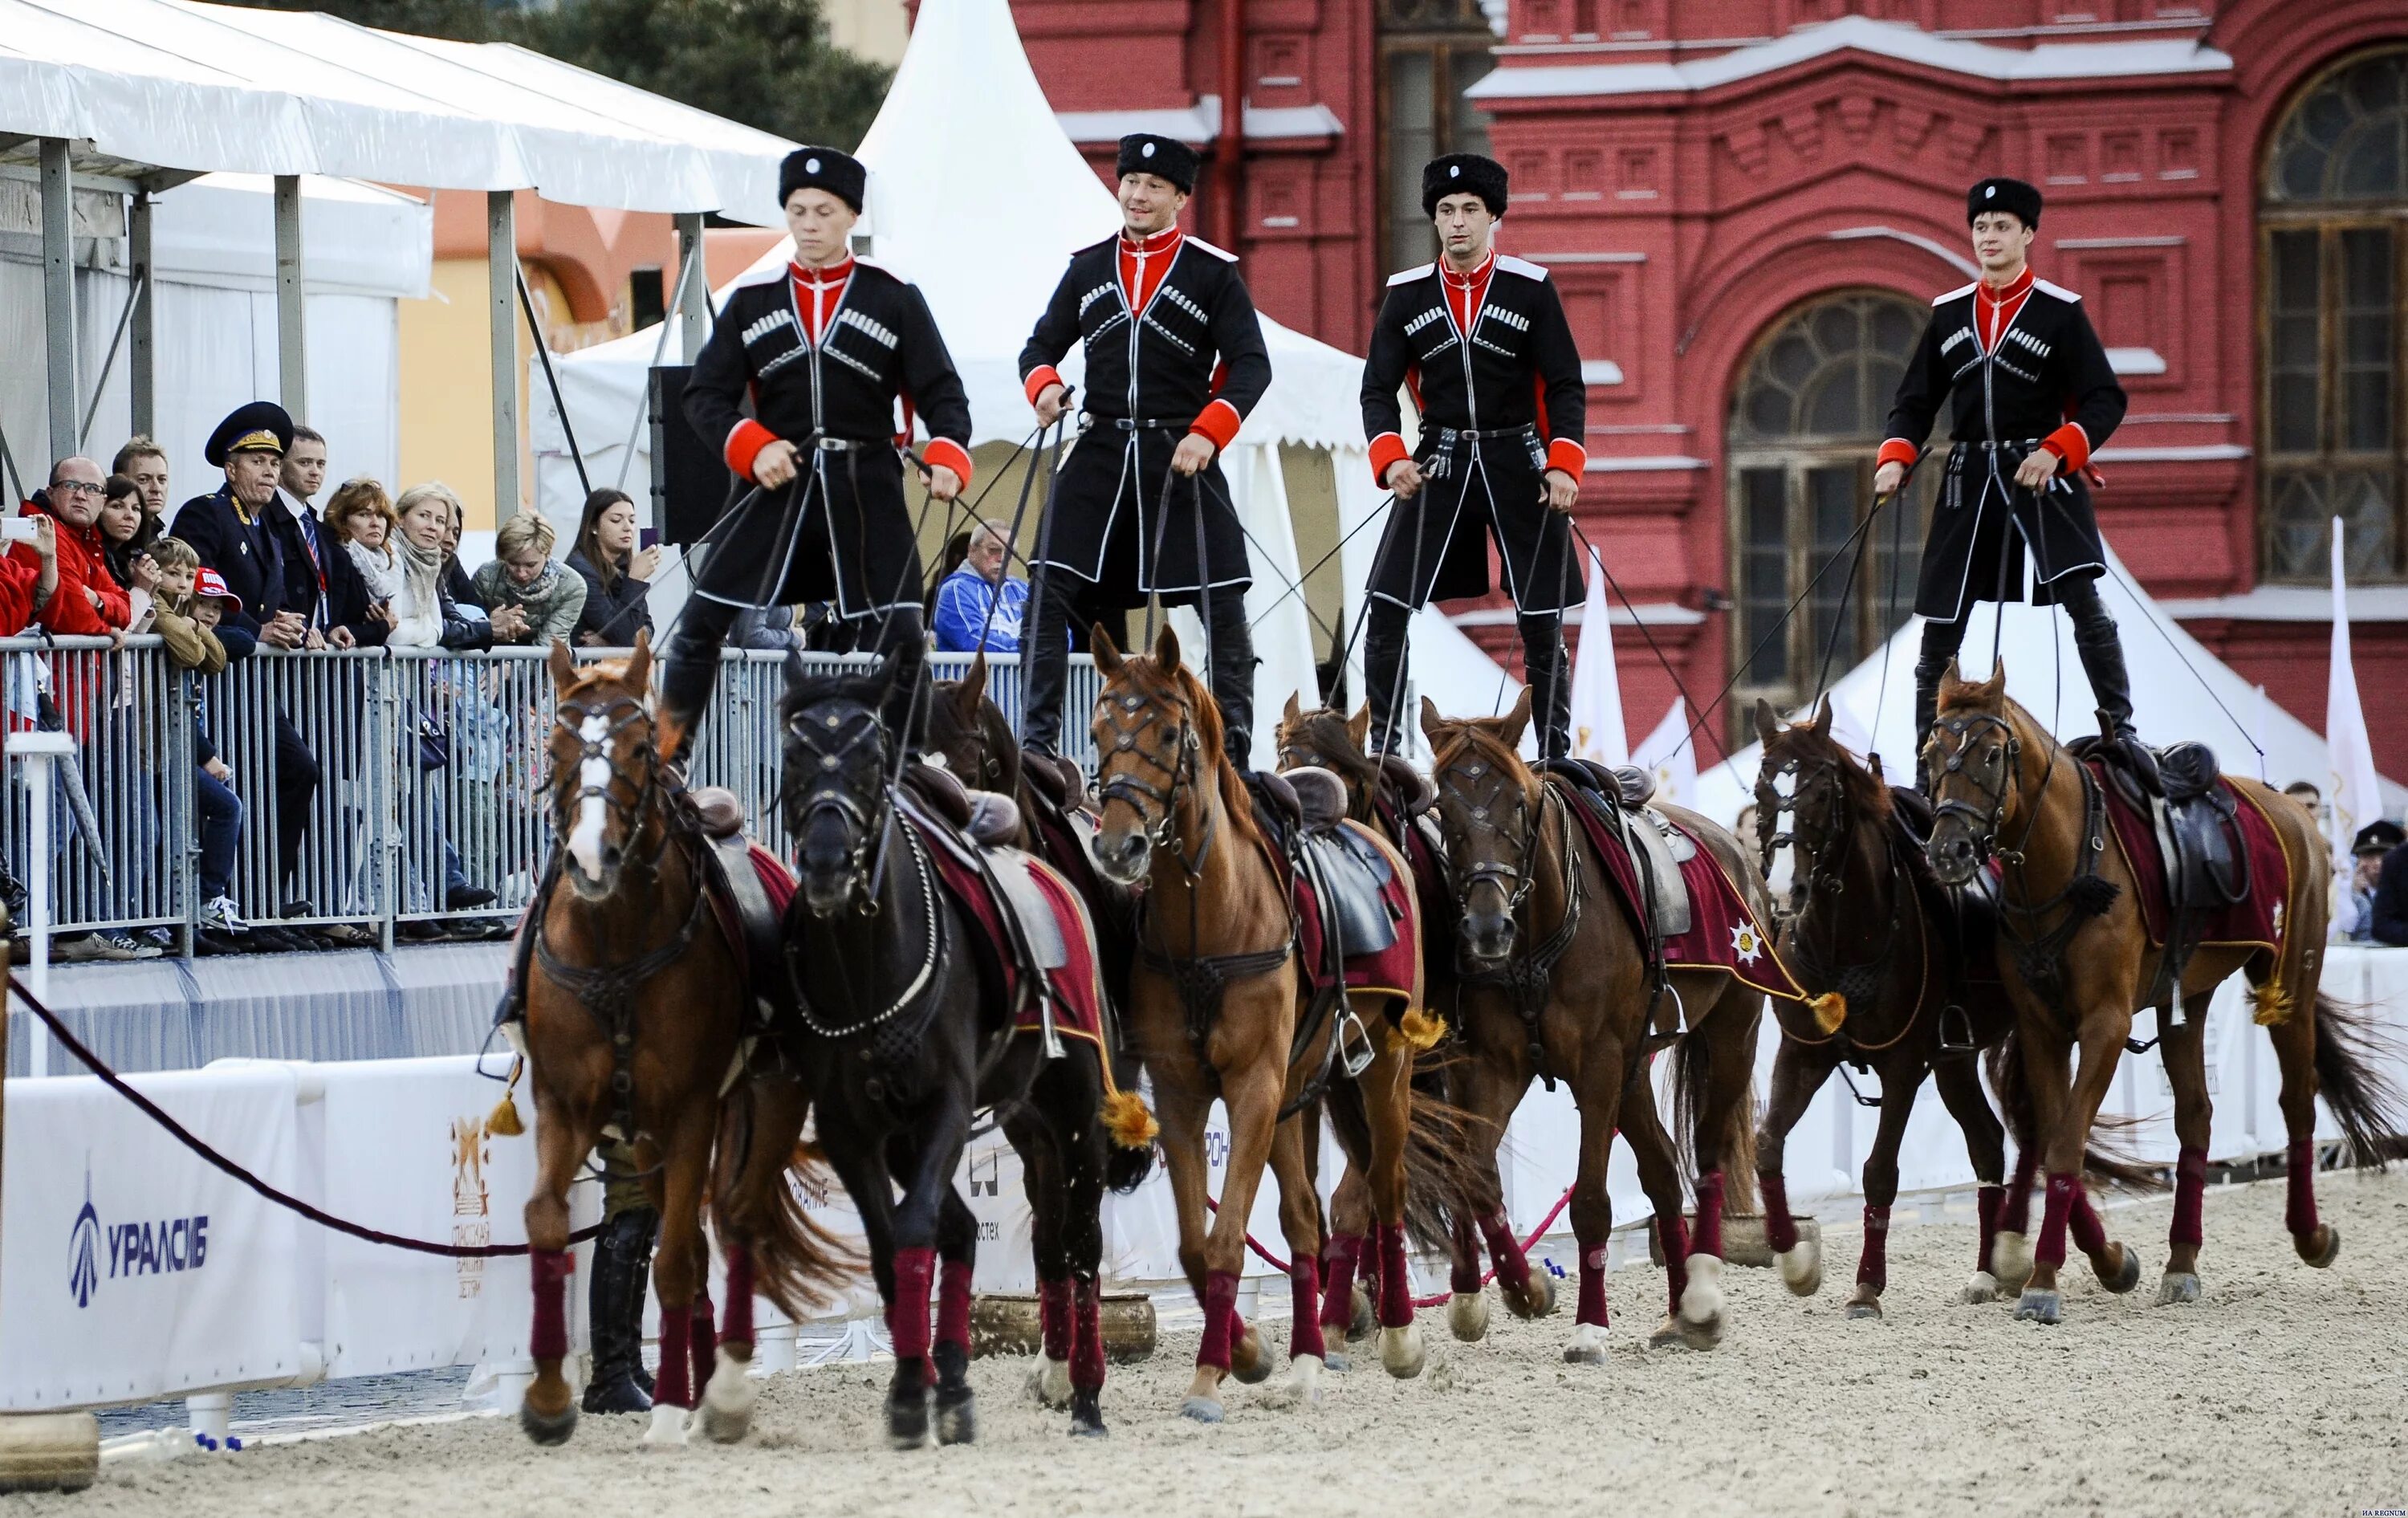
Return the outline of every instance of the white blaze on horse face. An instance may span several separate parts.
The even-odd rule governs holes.
[[[602,852],[607,815],[606,793],[613,774],[608,757],[598,753],[580,761],[579,773],[580,791],[576,822],[566,845],[570,855],[588,879],[598,881],[603,878]],[[598,745],[609,731],[606,716],[597,713],[586,716],[580,727],[580,737],[587,745]]]

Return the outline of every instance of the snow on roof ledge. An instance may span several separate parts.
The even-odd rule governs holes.
[[[1469,98],[1485,100],[1701,91],[1773,72],[1850,49],[1899,61],[2000,82],[2204,73],[2230,70],[2231,57],[2188,37],[2088,43],[2042,43],[2027,50],[1941,36],[1903,24],[1850,15],[1830,22],[1799,28],[1787,36],[1695,63],[1587,64],[1498,68],[1466,93]]]
[[[1221,122],[1220,96],[1205,93],[1194,107],[1055,112],[1057,122],[1075,144],[1115,142],[1127,135],[1143,132],[1201,145],[1217,136]],[[1342,136],[1343,122],[1324,103],[1300,107],[1244,107],[1243,135],[1250,139],[1286,139]]]

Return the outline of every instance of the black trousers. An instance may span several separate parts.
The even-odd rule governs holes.
[[[1518,612],[1516,622],[1525,652],[1526,682],[1532,692],[1532,713],[1541,758],[1558,758],[1570,754],[1570,702],[1569,662],[1561,613],[1553,611]],[[1393,600],[1376,596],[1370,601],[1364,638],[1367,697],[1371,716],[1371,743],[1374,753],[1400,752],[1399,727],[1408,715],[1398,710],[1405,687],[1410,610]]]
[[[319,764],[287,713],[280,709],[276,717],[274,746],[277,838],[280,884],[291,901],[299,892],[299,862],[314,799],[322,777]],[[321,909],[334,909],[334,903],[315,903]]]
[[[693,736],[710,702],[729,631],[745,608],[695,594],[687,600],[665,654],[660,680],[663,711],[677,721],[686,736],[684,750],[669,758],[681,762],[692,753]],[[921,608],[906,603],[881,616],[844,619],[856,634],[853,648],[881,653],[900,650],[902,661],[882,709],[883,723],[890,735],[901,735],[906,755],[916,757],[925,727],[927,700],[919,688],[927,678],[924,660],[926,641]]]
[[[2050,587],[2055,602],[2065,609],[2071,622],[2077,652],[2099,704],[2103,736],[2112,737],[2131,732],[2132,703],[2117,623],[2099,594],[2096,575],[2072,573]],[[1918,753],[1935,721],[1939,682],[1960,650],[1972,617],[1970,613],[1950,622],[1925,621],[1915,672]],[[1988,671],[1960,671],[1967,679],[1985,679]]]
[[[1057,567],[1040,566],[1022,643],[1025,676],[1023,740],[1029,746],[1058,753],[1073,623],[1083,634],[1092,621],[1100,622],[1125,652],[1127,629],[1125,610],[1097,611],[1096,603],[1110,599],[1096,584]],[[1250,764],[1254,679],[1257,663],[1244,606],[1244,588],[1232,586],[1209,594],[1205,619],[1211,641],[1207,681],[1223,718],[1225,752],[1242,768]],[[1193,604],[1192,592],[1170,597],[1177,604]]]

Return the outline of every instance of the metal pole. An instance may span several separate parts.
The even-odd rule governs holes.
[[[306,421],[308,408],[305,337],[306,329],[300,178],[296,175],[278,175],[274,180],[274,207],[279,349],[280,401],[295,421]]]
[[[47,465],[76,453],[79,446],[76,311],[73,267],[72,192],[68,140],[62,138],[42,138],[39,150],[49,435],[51,451],[42,478],[48,479]]]
[[[489,300],[495,527],[518,511],[521,498],[518,404],[517,313],[515,307],[516,248],[513,192],[493,191],[487,196]]]
[[[680,267],[678,310],[683,363],[694,364],[709,336],[710,317],[708,279],[698,267],[704,257],[704,218],[702,213],[677,213],[673,219],[679,244]],[[696,270],[696,278],[687,278],[689,267]]]
[[[33,995],[47,1005],[50,998],[49,974],[53,866],[50,840],[50,809],[52,798],[52,764],[56,757],[73,752],[74,739],[64,733],[26,730],[10,734],[6,743],[7,752],[23,760],[29,805],[28,830],[29,860],[27,939],[30,950],[28,985]],[[48,1075],[50,1037],[46,1028],[36,1023],[29,1038],[29,1073],[36,1078]]]
[[[129,360],[132,433],[146,437],[156,437],[154,305],[153,301],[152,197],[147,190],[134,195],[129,219],[129,254],[136,284]]]

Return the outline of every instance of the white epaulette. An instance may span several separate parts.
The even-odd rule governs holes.
[[[1199,237],[1189,236],[1182,239],[1186,243],[1226,262],[1234,263],[1239,262],[1239,256]]]
[[[1516,257],[1501,254],[1497,257],[1496,267],[1501,271],[1509,272],[1543,282],[1549,278],[1549,272],[1545,266]]]
[[[2081,299],[2079,294],[2047,280],[2035,278],[2033,284],[2034,289],[2043,291],[2068,303],[2078,303]]]
[[[772,284],[789,277],[789,264],[781,263],[772,267],[749,271],[738,278],[733,283],[738,288]]]
[[[1978,280],[1946,292],[1933,298],[1931,304],[1936,307],[1971,293],[1977,288]]]
[[[1434,272],[1436,265],[1433,262],[1398,272],[1390,276],[1386,281],[1387,286],[1396,287],[1426,278]]]

